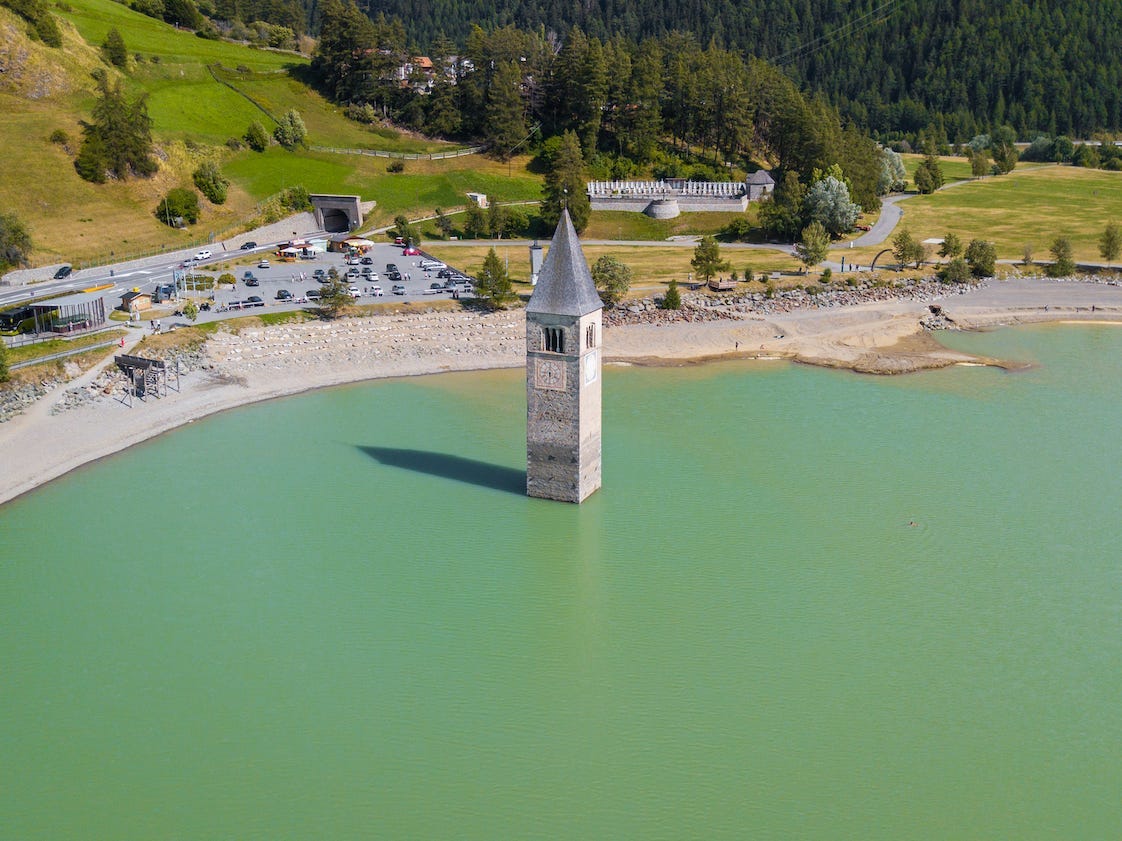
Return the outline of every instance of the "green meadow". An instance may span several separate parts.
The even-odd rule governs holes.
[[[1016,169],[1009,175],[985,178],[952,187],[927,196],[915,196],[900,205],[904,212],[902,224],[919,238],[940,237],[952,231],[965,241],[979,237],[995,242],[1000,259],[1020,259],[1028,243],[1036,260],[1049,260],[1048,248],[1057,236],[1067,236],[1072,242],[1076,260],[1099,261],[1098,239],[1108,222],[1122,221],[1122,173],[1051,165]]]

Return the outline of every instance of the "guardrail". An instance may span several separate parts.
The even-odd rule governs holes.
[[[59,352],[42,357],[18,363],[10,364],[9,369],[14,370],[22,368],[46,363],[93,350],[114,346],[118,346],[118,339],[86,346],[79,348]]]

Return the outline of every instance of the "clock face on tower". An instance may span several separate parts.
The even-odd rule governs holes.
[[[538,359],[535,371],[535,384],[539,389],[552,390],[565,390],[565,365],[561,360],[549,359]]]

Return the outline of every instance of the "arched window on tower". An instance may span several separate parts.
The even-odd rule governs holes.
[[[542,346],[545,351],[559,353],[565,353],[564,342],[564,329],[560,327],[544,327],[542,333]]]
[[[595,347],[595,341],[596,337],[595,324],[588,324],[586,331],[586,347],[591,348]]]

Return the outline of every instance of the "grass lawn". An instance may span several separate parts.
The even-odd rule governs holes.
[[[593,211],[588,225],[582,235],[582,239],[651,240],[667,240],[670,236],[716,234],[726,227],[733,219],[746,216],[755,220],[755,206],[751,205],[746,213],[735,212],[719,213],[684,213],[671,220],[655,220],[641,213],[618,211]]]
[[[109,0],[68,0],[65,10],[55,6],[52,11],[72,23],[83,37],[92,45],[101,45],[110,28],[117,28],[124,40],[130,54],[140,53],[148,60],[157,55],[161,62],[205,64],[220,63],[232,67],[243,65],[255,70],[281,68],[291,63],[307,61],[294,54],[258,49],[231,43],[198,38],[191,32],[176,29],[168,24],[133,11],[123,4]]]
[[[364,200],[375,200],[377,205],[367,222],[372,226],[388,225],[398,213],[414,218],[431,215],[437,207],[447,209],[466,206],[466,192],[484,192],[493,200],[502,202],[536,200],[541,194],[541,177],[526,172],[527,158],[516,159],[507,176],[508,166],[478,155],[452,159],[406,161],[404,173],[387,173],[388,159],[356,155],[342,155],[307,151],[291,154],[276,146],[263,153],[245,151],[232,158],[223,171],[259,199],[286,187],[301,184],[313,193],[359,194]]]
[[[57,353],[75,350],[107,342],[114,341],[127,334],[127,330],[119,329],[81,336],[74,339],[53,339],[34,344],[8,349],[8,364],[15,364],[27,362]]]
[[[586,245],[582,248],[590,266],[601,256],[610,254],[633,269],[633,289],[647,293],[661,288],[673,278],[684,284],[693,270],[690,264],[694,251],[693,247],[613,246]],[[778,252],[742,249],[738,250],[722,250],[722,256],[730,261],[733,269],[742,277],[749,268],[753,273],[779,271],[795,272],[800,266],[793,257]],[[474,275],[479,273],[490,246],[467,247],[443,246],[437,243],[426,243],[425,250],[455,267]],[[512,279],[521,284],[527,284],[529,279],[529,250],[526,246],[497,244],[494,248],[499,257],[507,261]]]
[[[1025,243],[1031,245],[1036,260],[1049,260],[1048,248],[1057,236],[1066,236],[1072,241],[1075,260],[1099,261],[1098,239],[1107,223],[1122,219],[1122,173],[1053,165],[1022,170],[1020,166],[1010,175],[983,179],[925,196],[914,197],[901,204],[904,214],[902,223],[918,238],[941,237],[948,232],[954,232],[965,242],[980,237],[996,243],[999,259],[1018,259],[1023,256]]]

